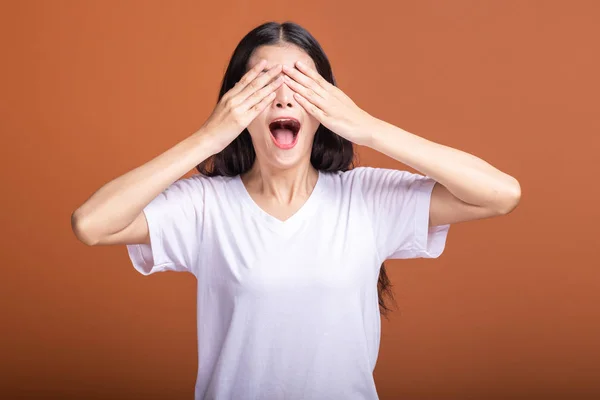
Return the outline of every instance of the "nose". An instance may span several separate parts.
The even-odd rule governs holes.
[[[276,95],[274,100],[273,105],[278,108],[293,108],[297,106],[296,102],[293,95],[293,91],[286,83],[282,83],[275,91]]]

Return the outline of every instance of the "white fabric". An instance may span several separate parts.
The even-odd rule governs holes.
[[[390,258],[436,258],[443,252],[449,225],[428,228],[430,196],[435,182],[430,177],[389,169],[361,167],[345,172],[329,173],[321,172],[313,192],[299,211],[283,222],[266,213],[253,201],[239,177],[208,177],[197,175],[176,181],[144,208],[149,227],[151,244],[127,245],[132,264],[144,276],[161,271],[188,271],[197,277],[198,372],[194,399],[262,399],[312,399],[378,399],[373,377],[380,341],[380,320],[377,291],[378,274],[383,260]]]

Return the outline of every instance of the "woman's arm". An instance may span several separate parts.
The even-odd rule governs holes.
[[[478,157],[462,151],[430,141],[376,118],[370,118],[370,124],[367,128],[372,134],[366,145],[403,163],[434,179],[437,183],[434,187],[431,200],[429,225],[434,226],[460,222],[507,214],[515,208],[520,201],[521,191],[519,183],[515,178],[499,170]]]
[[[370,147],[412,167],[436,181],[431,198],[429,222],[430,227],[506,214],[513,210],[519,202],[521,193],[520,186],[516,179],[500,171],[486,162],[468,153],[429,141],[372,116],[360,108],[340,89],[328,82],[316,71],[300,62],[296,62],[297,70],[284,66],[285,83],[296,92],[294,96],[304,109],[332,131],[352,142]]]
[[[283,83],[283,79],[274,79],[281,73],[281,65],[272,66],[267,73],[261,74],[266,63],[264,59],[245,74],[228,92],[223,95],[208,119],[198,131],[150,161],[105,184],[72,214],[71,219],[72,228],[77,238],[88,245],[149,243],[147,222],[143,210],[151,201],[183,175],[212,155],[221,151],[227,146],[268,106],[275,96],[274,91]]]
[[[112,180],[101,187],[72,214],[71,221],[73,231],[78,239],[88,245],[148,243],[148,227],[142,211],[147,204],[170,185],[201,162],[210,156],[214,151],[208,139],[199,130],[158,156],[144,164]]]

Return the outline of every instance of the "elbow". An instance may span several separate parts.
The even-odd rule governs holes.
[[[80,215],[77,210],[71,214],[71,227],[74,234],[78,240],[85,244],[89,246],[93,246],[99,242],[89,233],[89,229],[87,229],[85,221]]]
[[[521,187],[518,181],[514,177],[512,183],[503,191],[503,195],[498,197],[502,198],[498,203],[497,211],[499,215],[506,215],[510,213],[517,207],[520,202],[521,196]]]

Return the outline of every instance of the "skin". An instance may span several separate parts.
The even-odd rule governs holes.
[[[292,45],[282,46],[264,46],[256,50],[250,61],[250,67],[265,58],[269,65],[283,64],[284,83],[279,87],[274,101],[248,127],[257,152],[257,161],[251,171],[242,177],[250,194],[261,207],[275,217],[284,220],[300,208],[309,195],[316,182],[317,173],[310,165],[310,148],[319,122],[339,135],[357,144],[370,147],[413,168],[436,181],[431,198],[429,225],[433,226],[474,220],[508,214],[519,204],[521,193],[520,185],[517,180],[474,155],[431,141],[376,118],[360,108],[339,88],[332,85],[319,75],[311,59],[300,49]],[[300,141],[294,150],[280,150],[271,143],[267,122],[272,117],[289,113],[301,116],[302,128]]]
[[[255,79],[261,66],[251,70],[245,84],[232,91],[236,104],[231,103],[231,96],[217,107],[205,125],[196,132],[146,163],[108,182],[90,196],[71,216],[72,229],[78,239],[88,245],[149,243],[148,225],[142,209],[172,183],[201,162],[222,149],[239,133],[241,124],[248,127],[257,155],[253,168],[241,178],[258,206],[276,218],[286,220],[304,204],[316,184],[318,173],[310,164],[310,149],[319,123],[353,143],[370,147],[436,180],[431,197],[429,226],[449,224],[509,214],[520,202],[521,190],[517,180],[474,155],[431,141],[376,118],[360,108],[340,89],[328,83],[317,72],[312,59],[300,49],[292,45],[258,47],[249,61],[248,68],[258,65],[261,59],[266,59],[266,67],[274,67],[266,77]],[[292,114],[302,123],[298,144],[292,150],[281,150],[272,143],[268,123],[272,118]],[[286,79],[277,81],[277,75]],[[267,86],[269,79],[275,82]]]
[[[257,204],[270,214],[281,220],[285,220],[295,213],[309,197],[317,181],[318,173],[310,163],[310,156],[315,133],[320,124],[318,120],[304,109],[293,96],[294,92],[285,82],[276,90],[273,102],[268,106],[249,124],[248,129],[252,139],[256,154],[256,161],[251,170],[242,176],[242,180],[251,196]],[[316,67],[312,59],[301,49],[294,45],[285,44],[274,46],[262,46],[256,49],[249,60],[247,69],[251,69],[263,59],[267,60],[265,71],[277,65],[284,65],[293,69],[296,61],[301,60],[316,72]],[[269,121],[280,116],[293,116],[301,122],[301,129],[298,135],[298,142],[294,148],[287,150],[280,149],[273,142],[269,128]]]

